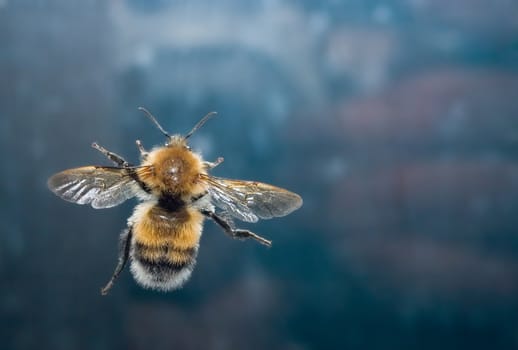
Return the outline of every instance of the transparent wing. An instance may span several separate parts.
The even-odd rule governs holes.
[[[135,196],[139,190],[137,184],[128,173],[127,169],[111,167],[86,166],[67,170],[56,174],[49,178],[48,183],[48,187],[58,196],[65,200],[79,204],[89,204],[96,209],[113,207],[120,204],[126,200]]]
[[[257,222],[259,218],[266,219],[284,216],[299,208],[302,204],[302,199],[299,195],[281,188],[263,183],[252,181],[234,180],[202,175],[202,179],[204,179],[208,185],[208,191],[215,206],[219,207],[234,217],[240,220],[250,222]]]

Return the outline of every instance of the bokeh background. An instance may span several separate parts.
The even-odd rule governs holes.
[[[3,161],[0,174],[0,348],[6,349],[517,349],[518,337],[518,2],[511,0],[300,0],[213,1],[205,0],[0,0],[0,150]],[[213,224],[207,221],[196,269],[189,283],[182,290],[165,294],[140,289],[126,270],[108,297],[101,297],[98,290],[109,278],[116,263],[118,235],[136,202],[101,211],[60,201],[46,187],[46,179],[57,170],[88,164],[110,164],[89,145],[93,140],[135,162],[139,154],[133,141],[140,138],[147,148],[165,139],[137,109],[138,105],[150,109],[168,131],[184,133],[212,109],[220,113],[192,138],[192,146],[210,160],[225,156],[225,162],[212,172],[218,176],[258,180],[282,186],[301,194],[306,202],[300,210],[285,218],[243,225],[275,241],[270,250],[251,242],[231,241]]]

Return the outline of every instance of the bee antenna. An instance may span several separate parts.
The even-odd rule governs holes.
[[[156,119],[146,108],[142,107],[138,107],[138,110],[143,111],[146,115],[157,127],[168,139],[172,138],[170,136],[162,127],[158,122]]]
[[[202,118],[184,138],[184,139],[188,139],[193,133],[203,126],[208,119],[217,114],[217,112],[213,111],[211,112],[210,112]]]

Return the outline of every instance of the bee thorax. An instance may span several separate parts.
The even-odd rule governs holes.
[[[177,146],[170,146],[158,149],[151,152],[148,157],[148,161],[154,170],[154,173],[147,178],[150,187],[157,189],[157,193],[165,191],[170,193],[183,194],[196,190],[199,175],[203,170],[202,161],[200,156],[183,147]]]

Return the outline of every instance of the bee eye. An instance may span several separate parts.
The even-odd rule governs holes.
[[[185,148],[190,151],[191,149],[191,147],[186,145]]]

